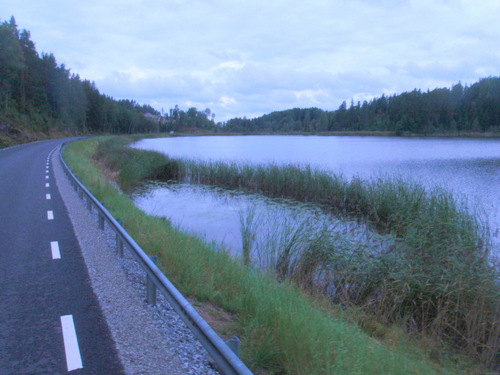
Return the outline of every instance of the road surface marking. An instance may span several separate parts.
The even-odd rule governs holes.
[[[61,317],[61,323],[66,357],[67,367],[68,371],[72,371],[83,367],[79,346],[73,319],[73,315],[66,315]]]
[[[50,187],[50,184],[48,183],[45,184],[46,187]]]
[[[46,194],[46,200],[50,200],[51,198],[51,194]]]
[[[47,179],[49,179],[49,176],[47,175],[44,177]]]
[[[48,220],[53,220],[54,218],[54,216],[53,211],[49,210],[48,212],[47,210],[47,216]]]
[[[51,242],[51,246],[52,258],[55,259],[61,259],[61,258],[58,241],[53,241]]]

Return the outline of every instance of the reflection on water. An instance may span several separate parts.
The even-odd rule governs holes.
[[[185,137],[141,140],[134,147],[159,151],[174,157],[182,157],[221,160],[237,160],[254,163],[267,163],[273,161],[279,163],[295,163],[308,164],[340,173],[349,178],[355,176],[366,178],[395,175],[418,182],[429,188],[439,186],[453,192],[458,199],[466,199],[470,209],[481,213],[490,226],[496,252],[500,254],[500,139],[457,139],[380,137],[351,137],[293,136],[212,136],[208,137]],[[217,215],[223,215],[218,210],[216,203],[203,203],[198,196],[189,198],[189,193],[186,198],[176,197],[181,201],[168,203],[178,205],[177,210],[181,225],[186,225],[191,214],[194,220],[204,209],[202,204],[213,205],[207,213],[215,222]],[[238,232],[235,227],[224,235],[230,243],[240,242],[232,233]]]
[[[287,234],[294,233],[306,225],[308,231],[325,229],[336,234],[345,242],[349,242],[354,246],[368,248],[373,252],[382,251],[394,242],[390,237],[379,235],[369,230],[365,225],[350,220],[342,220],[324,212],[317,206],[284,199],[271,199],[258,195],[249,195],[237,192],[231,192],[201,185],[173,184],[153,182],[146,182],[132,196],[134,203],[148,214],[169,218],[174,226],[199,236],[224,248],[234,256],[241,257],[243,239],[242,234],[243,228],[250,229],[252,260],[263,267],[271,266],[275,260],[270,258],[271,253],[275,254],[283,239]]]

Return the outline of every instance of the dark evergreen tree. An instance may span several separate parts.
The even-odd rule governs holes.
[[[9,21],[0,22],[0,117],[9,121],[26,124],[34,130],[48,131],[53,127],[76,132],[121,132],[150,131],[158,129],[158,125],[145,117],[145,113],[159,114],[151,106],[141,106],[134,101],[123,101],[117,102],[111,98],[100,94],[95,84],[81,79],[62,64],[58,65],[54,55],[45,53],[39,56],[28,30],[19,31],[13,16]]]

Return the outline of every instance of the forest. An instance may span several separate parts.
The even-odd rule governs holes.
[[[316,108],[302,109],[298,108],[275,112],[253,119],[233,119],[228,121],[225,127],[227,131],[244,132],[260,132],[264,131],[279,132],[389,132],[397,135],[408,134],[428,135],[433,134],[487,133],[500,134],[500,77],[487,77],[469,86],[458,83],[449,88],[438,88],[424,92],[416,89],[412,91],[390,96],[382,96],[362,103],[351,101],[349,108],[344,101],[336,111],[326,111]]]
[[[58,64],[53,53],[38,53],[29,31],[19,29],[13,16],[9,21],[0,22],[0,147],[42,138],[62,135],[107,133],[118,134],[176,132],[217,132],[240,133],[275,132],[283,133],[294,132],[386,132],[397,135],[476,134],[500,135],[500,77],[484,78],[471,85],[454,84],[451,88],[438,88],[424,92],[416,89],[412,91],[355,103],[352,99],[349,106],[344,101],[335,112],[314,108],[298,108],[270,113],[254,119],[235,118],[223,123],[215,123],[215,114],[208,108],[200,111],[193,107],[184,112],[176,105],[166,113],[161,113],[149,105],[141,105],[133,100],[116,100],[100,92],[94,83],[80,77],[62,64]]]
[[[11,17],[10,21],[0,22],[0,147],[8,145],[12,142],[23,142],[57,135],[108,133],[119,134],[170,131],[188,127],[214,129],[214,116],[209,109],[201,112],[191,107],[186,113],[176,106],[171,112],[171,116],[161,116],[159,112],[148,105],[141,105],[132,100],[116,100],[100,92],[94,83],[80,78],[78,74],[73,73],[63,64],[58,64],[53,53],[38,53],[29,31],[18,29],[15,18]]]
[[[141,106],[134,101],[126,100],[117,101],[99,92],[95,84],[81,78],[66,68],[64,64],[58,65],[53,54],[43,53],[39,55],[30,36],[30,32],[26,30],[19,31],[13,16],[9,21],[5,21],[0,24],[0,117],[4,127],[14,124],[35,131],[48,132],[50,127],[54,127],[77,134],[91,132],[127,133],[145,131],[153,127],[152,122],[143,116],[145,112],[158,113],[149,106]]]

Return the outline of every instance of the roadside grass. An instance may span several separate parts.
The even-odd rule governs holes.
[[[357,178],[350,179],[306,165],[246,164],[236,162],[192,160],[164,157],[164,165],[155,169],[150,178],[218,186],[228,189],[236,189],[278,198],[286,198],[319,204],[333,212],[366,221],[379,231],[393,233],[399,240],[397,245],[385,253],[374,256],[370,251],[354,251],[338,248],[325,232],[318,238],[310,231],[308,240],[297,245],[289,244],[281,249],[276,271],[280,279],[291,278],[303,287],[311,287],[314,279],[318,282],[318,275],[328,273],[328,288],[333,291],[332,302],[358,306],[378,316],[382,321],[390,323],[404,320],[409,332],[423,332],[464,350],[488,366],[498,369],[500,365],[500,293],[498,268],[491,263],[489,230],[479,216],[470,212],[465,201],[457,200],[450,192],[437,188],[429,191],[420,185],[397,177],[391,177],[368,180]],[[127,154],[133,150],[116,148],[116,155]],[[251,239],[251,234],[244,232],[244,239]],[[113,141],[101,149],[108,150]],[[140,154],[144,151],[134,150]]]
[[[364,318],[365,330],[374,332],[372,338],[355,325],[352,312],[359,311],[358,315],[366,315],[364,311],[337,305],[332,306],[325,298],[312,297],[296,286],[291,278],[285,278],[280,282],[272,275],[260,272],[244,266],[224,253],[198,239],[172,228],[167,221],[147,215],[135,207],[129,199],[111,186],[94,163],[94,155],[107,156],[107,168],[119,168],[122,187],[131,187],[137,179],[154,176],[163,177],[168,173],[177,179],[184,172],[179,172],[178,161],[166,160],[154,153],[143,153],[136,150],[122,149],[118,154],[112,155],[117,150],[106,139],[99,138],[72,144],[66,149],[65,156],[68,163],[82,181],[106,206],[115,217],[123,222],[126,229],[149,254],[159,256],[159,264],[166,274],[184,294],[214,303],[237,316],[243,338],[241,354],[246,363],[256,371],[263,369],[270,373],[308,374],[343,373],[401,374],[412,373],[428,374],[437,373],[478,373],[477,368],[468,364],[459,364],[445,358],[438,358],[440,363],[430,361],[424,349],[416,347],[402,334],[392,335],[387,332],[398,332],[393,327],[389,330],[378,323],[369,324],[371,318]],[[120,138],[113,138],[123,145],[131,141]],[[467,291],[461,291],[463,299]],[[413,286],[407,283],[402,288]]]

